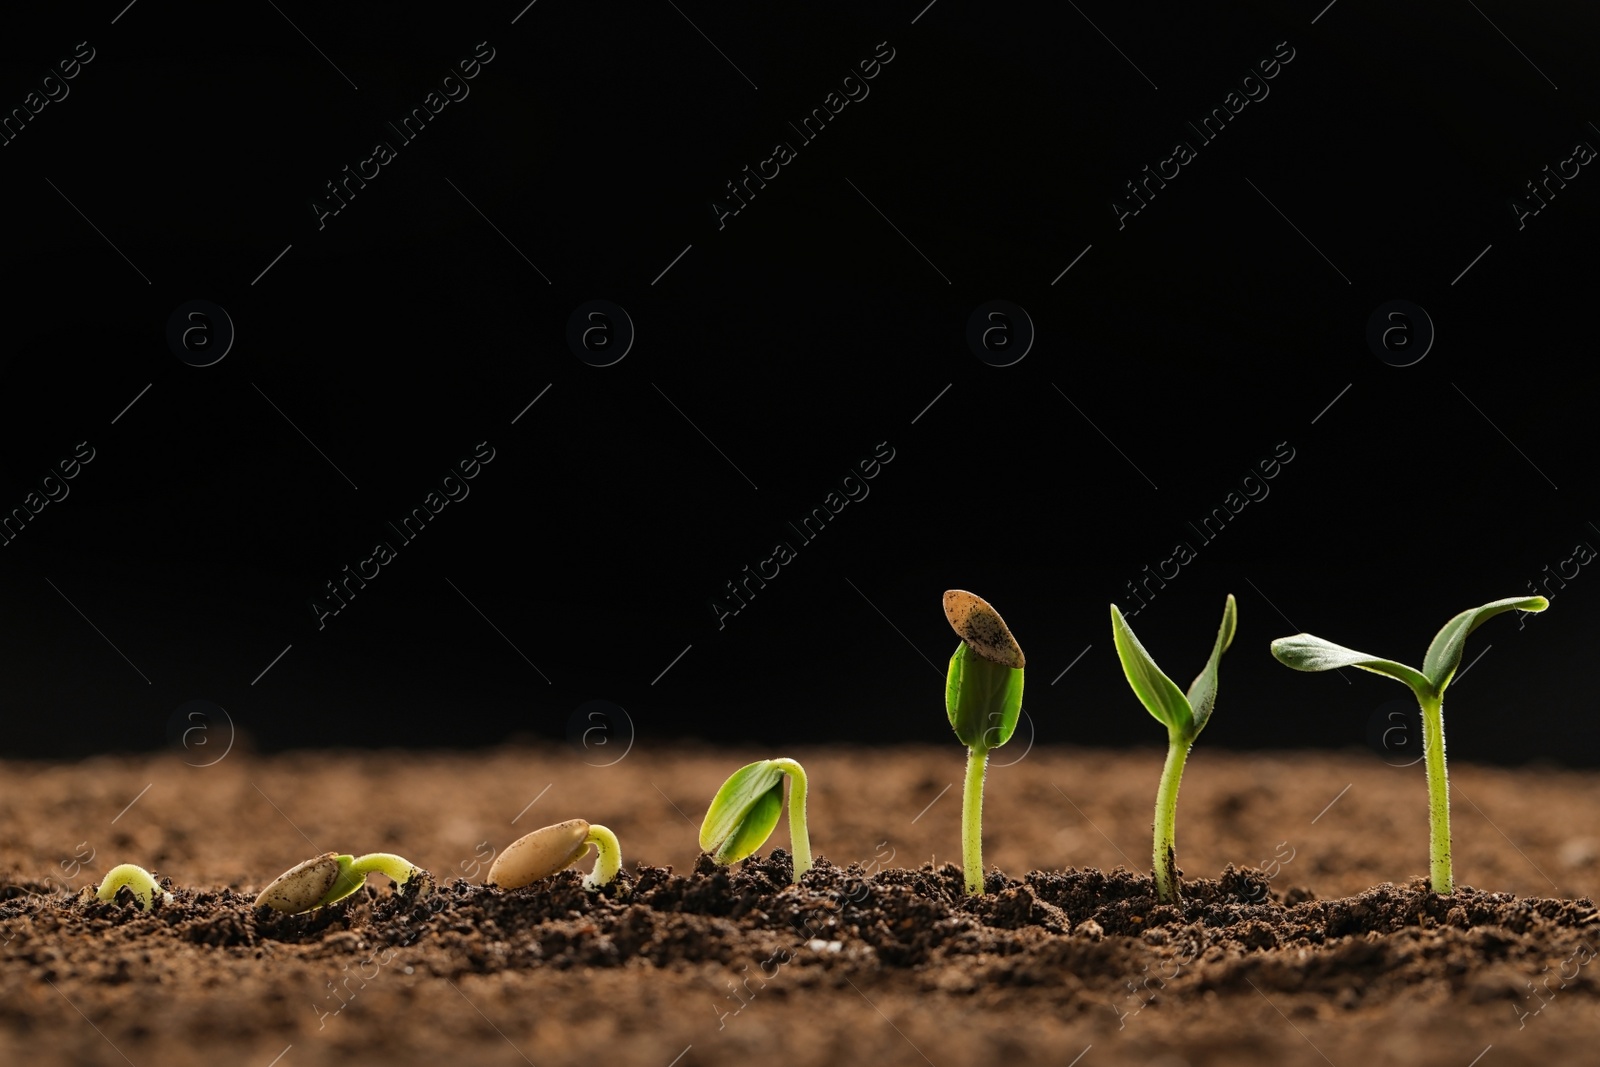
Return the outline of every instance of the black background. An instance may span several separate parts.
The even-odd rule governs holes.
[[[1030,660],[1026,707],[1040,743],[1159,744],[1161,734],[1127,689],[1110,642],[1108,606],[1185,539],[1199,554],[1130,621],[1165,670],[1185,686],[1207,655],[1227,592],[1241,617],[1207,746],[1361,746],[1399,686],[1358,671],[1303,676],[1272,661],[1268,641],[1301,630],[1412,664],[1456,611],[1530,589],[1600,534],[1593,471],[1595,168],[1587,166],[1521,226],[1510,202],[1582,142],[1598,145],[1592,9],[1461,3],[1406,9],[1360,0],[1197,9],[1119,5],[571,3],[216,7],[116,0],[9,26],[0,100],[9,111],[84,40],[95,57],[0,153],[7,203],[0,509],[14,509],[81,440],[96,457],[0,551],[0,696],[7,754],[60,756],[165,746],[186,701],[211,700],[258,747],[492,744],[515,736],[564,736],[587,700],[614,701],[642,740],[948,742],[941,678],[955,639],[938,606],[946,587],[975,590],[1002,611]],[[1451,755],[1481,760],[1600,761],[1591,669],[1600,581],[1581,568],[1540,616],[1496,618],[1468,642],[1469,671],[1446,701]],[[566,344],[568,315],[592,298],[624,306],[638,337],[620,363],[591,367]],[[996,298],[1025,307],[1038,338],[1015,366],[988,366],[966,345],[968,315]],[[1425,307],[1438,337],[1421,363],[1389,366],[1365,342],[1369,314],[1396,298]],[[168,316],[195,298],[225,307],[238,336],[221,363],[190,367],[166,343]],[[495,457],[410,545],[385,533],[483,440]],[[787,531],[882,441],[894,456],[810,545]],[[482,42],[494,56],[410,145],[388,131]],[[1189,530],[1284,442],[1295,458],[1208,544]],[[709,602],[783,537],[798,556],[723,625]],[[810,144],[791,129],[881,45],[894,56]],[[321,627],[311,602],[385,537],[399,556]],[[1209,145],[1188,130],[1263,60],[1294,55]],[[1181,138],[1198,156],[1120,227],[1112,202]],[[383,139],[397,157],[320,227],[310,204]],[[712,203],[780,140],[797,156],[720,228]]]

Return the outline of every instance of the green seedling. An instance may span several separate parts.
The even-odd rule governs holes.
[[[614,833],[606,827],[579,819],[573,819],[533,831],[512,843],[496,859],[489,872],[487,883],[507,888],[518,888],[551,876],[574,865],[594,846],[597,854],[595,865],[583,882],[584,888],[594,891],[611,882],[621,869],[620,845]]]
[[[807,777],[801,765],[792,759],[780,758],[751,763],[734,772],[717,792],[705,816],[699,834],[699,846],[719,864],[729,864],[747,858],[763,845],[777,825],[783,802],[783,778],[790,778],[789,815],[793,872],[792,881],[798,883],[812,863],[806,819]]]
[[[1421,670],[1352,650],[1305,633],[1274,640],[1271,645],[1272,654],[1285,665],[1301,671],[1319,671],[1352,666],[1401,681],[1411,689],[1422,710],[1424,753],[1430,808],[1430,885],[1435,893],[1447,895],[1454,891],[1447,776],[1441,700],[1459,665],[1467,636],[1488,619],[1510,610],[1537,612],[1549,607],[1546,597],[1504,598],[1460,613],[1444,625],[1428,647]]]
[[[134,894],[142,910],[149,911],[158,895],[163,903],[170,903],[173,898],[171,893],[164,890],[147,870],[134,864],[121,864],[107,872],[94,896],[101,901],[113,901],[121,888],[126,887]]]
[[[329,852],[296,865],[278,877],[259,894],[254,903],[282,912],[297,913],[313,910],[346,898],[364,885],[368,873],[383,873],[399,886],[415,878],[420,880],[421,892],[426,893],[433,888],[433,878],[426,870],[395,854],[375,853],[356,857]]]
[[[1021,708],[1025,660],[1022,650],[999,614],[983,599],[965,590],[948,590],[942,598],[946,617],[962,640],[950,659],[947,675],[946,696],[948,718],[957,738],[969,748],[961,815],[965,889],[971,896],[983,893],[982,832],[982,806],[984,779],[989,750],[1003,746],[1014,732]]]
[[[1180,893],[1175,854],[1175,811],[1182,773],[1191,746],[1209,720],[1215,705],[1220,659],[1232,641],[1236,627],[1236,602],[1231,593],[1226,599],[1224,613],[1214,647],[1204,669],[1185,693],[1161,671],[1130,629],[1115,603],[1111,608],[1114,643],[1128,682],[1141,702],[1157,720],[1168,728],[1169,748],[1156,799],[1152,858],[1158,902],[1175,904]]]

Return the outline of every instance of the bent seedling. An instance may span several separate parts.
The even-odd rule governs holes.
[[[398,886],[419,878],[420,894],[425,894],[433,888],[434,880],[426,870],[395,854],[375,853],[356,857],[329,852],[305,861],[287,870],[260,892],[254,903],[256,907],[264,906],[284,913],[300,913],[332,904],[352,894],[364,885],[367,875],[374,872],[386,875]]]
[[[159,897],[162,903],[170,903],[174,896],[162,888],[148,871],[134,864],[124,863],[111,869],[102,880],[94,896],[101,901],[114,901],[120,888],[126,887],[133,893],[142,911],[150,911],[156,898]],[[83,892],[86,896],[90,891],[87,887]]]
[[[1158,791],[1155,809],[1153,849],[1154,874],[1158,900],[1164,904],[1178,901],[1179,885],[1175,855],[1175,811],[1182,773],[1191,746],[1209,720],[1215,705],[1220,659],[1230,645],[1236,629],[1236,601],[1231,593],[1226,600],[1223,618],[1210,658],[1185,694],[1162,672],[1135,636],[1114,603],[1111,608],[1114,643],[1129,684],[1141,702],[1157,720],[1168,728],[1169,748]]]
[[[783,803],[783,778],[790,778],[789,815],[793,870],[792,881],[796,883],[813,866],[806,820],[807,777],[801,765],[792,759],[780,758],[751,763],[734,772],[719,789],[709,807],[699,833],[699,845],[719,864],[730,864],[749,857],[764,844],[777,825]]]
[[[1022,705],[1025,655],[1001,617],[987,601],[965,590],[946,590],[942,602],[947,619],[961,639],[948,665],[946,690],[947,716],[956,736],[969,750],[963,797],[962,834],[965,889],[971,896],[983,893],[984,883],[982,856],[982,806],[984,779],[989,750],[1003,746],[1013,735]]]
[[[1281,662],[1294,669],[1313,672],[1352,666],[1401,681],[1411,689],[1422,710],[1424,753],[1430,808],[1430,885],[1435,893],[1447,895],[1454,892],[1449,811],[1449,796],[1442,714],[1442,698],[1459,665],[1467,636],[1488,619],[1510,610],[1537,612],[1549,607],[1546,597],[1504,598],[1460,613],[1445,624],[1428,647],[1421,670],[1344,647],[1306,633],[1273,640],[1270,651]]]
[[[488,874],[487,883],[509,889],[522,887],[551,876],[574,865],[594,846],[597,856],[593,869],[583,880],[583,887],[594,892],[613,881],[621,867],[620,845],[614,833],[606,827],[579,819],[572,819],[535,830],[513,842],[497,857]]]

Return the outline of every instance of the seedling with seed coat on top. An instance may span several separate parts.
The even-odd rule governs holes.
[[[1435,893],[1447,895],[1454,892],[1449,811],[1449,796],[1442,714],[1442,698],[1459,665],[1467,636],[1488,619],[1510,610],[1537,612],[1549,607],[1546,597],[1504,598],[1460,613],[1444,625],[1429,646],[1420,671],[1400,663],[1358,652],[1305,633],[1274,640],[1271,645],[1272,654],[1286,665],[1301,671],[1318,671],[1353,666],[1403,682],[1412,690],[1421,707],[1426,774],[1430,801],[1430,885]]]
[[[1130,686],[1152,716],[1168,728],[1169,747],[1155,806],[1153,850],[1154,875],[1158,900],[1164,904],[1178,901],[1179,885],[1175,855],[1175,812],[1181,777],[1190,747],[1210,718],[1215,705],[1220,659],[1232,641],[1236,627],[1236,599],[1229,593],[1217,638],[1206,666],[1185,694],[1162,672],[1132,632],[1116,605],[1111,604],[1114,644]]]
[[[533,831],[512,843],[496,859],[489,872],[487,883],[507,888],[517,888],[551,876],[574,865],[588,852],[590,845],[596,846],[597,858],[591,873],[583,879],[584,888],[594,891],[613,881],[621,867],[620,845],[614,833],[606,827],[579,819],[573,819]]]
[[[1025,660],[1022,650],[1001,617],[987,601],[965,590],[948,590],[942,599],[946,617],[962,640],[949,661],[946,690],[947,715],[954,732],[969,751],[963,797],[962,832],[965,889],[971,895],[983,893],[982,834],[982,808],[984,777],[989,750],[1003,746],[1014,732],[1021,708]]]
[[[699,845],[719,864],[730,864],[749,857],[764,844],[777,825],[783,802],[783,778],[790,778],[789,814],[793,868],[792,881],[798,883],[812,863],[806,819],[807,776],[800,764],[789,757],[753,762],[734,772],[719,789],[709,807],[699,833]]]

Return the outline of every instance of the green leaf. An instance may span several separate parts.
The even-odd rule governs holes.
[[[1218,681],[1218,669],[1222,655],[1230,645],[1236,631],[1236,600],[1230,593],[1226,598],[1224,614],[1213,650],[1205,668],[1192,684],[1187,694],[1187,699],[1193,714],[1193,733],[1197,736],[1207,723],[1214,707]]]
[[[1541,596],[1501,599],[1461,613],[1450,620],[1437,634],[1428,648],[1423,665],[1423,672],[1438,693],[1442,694],[1455,672],[1462,657],[1465,639],[1482,623],[1497,615],[1510,610],[1543,611],[1548,607],[1548,600]]]
[[[948,718],[959,740],[970,749],[984,751],[1002,746],[1011,738],[1017,724],[1022,702],[1025,669],[986,659],[984,654],[963,640],[953,654],[948,667],[946,693]]]
[[[1170,678],[1161,671],[1128,626],[1116,605],[1111,604],[1114,643],[1128,682],[1139,699],[1157,720],[1186,738],[1193,738],[1194,716],[1188,699]]]
[[[714,859],[720,864],[728,864],[742,860],[753,854],[763,845],[773,832],[780,818],[783,800],[783,786],[780,778],[780,782],[755,800],[734,832],[714,853]]]
[[[781,811],[783,771],[770,760],[761,760],[745,766],[734,772],[717,792],[707,812],[699,834],[700,848],[713,854],[719,863],[731,863],[748,856],[761,846],[776,826]]]
[[[350,896],[365,884],[366,874],[356,874],[351,871],[355,856],[347,854],[337,856],[338,874],[327,892],[316,905],[318,907],[325,906]]]
[[[1313,672],[1352,666],[1396,679],[1407,685],[1420,697],[1433,692],[1433,686],[1426,676],[1412,668],[1394,661],[1382,659],[1335,644],[1309,634],[1302,634],[1276,639],[1271,644],[1272,654],[1282,663],[1297,670]]]

